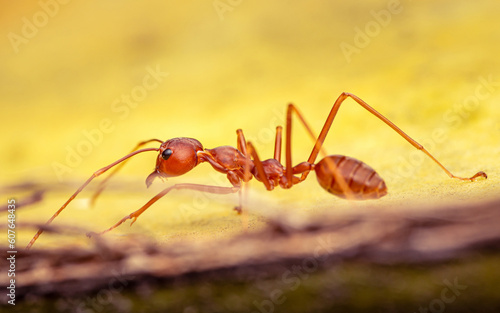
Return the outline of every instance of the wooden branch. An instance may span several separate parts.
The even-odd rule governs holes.
[[[18,297],[24,297],[27,293],[40,295],[59,294],[69,295],[92,291],[107,285],[118,274],[137,282],[152,279],[171,279],[195,273],[209,273],[231,269],[225,275],[232,275],[234,269],[245,270],[264,268],[272,272],[276,264],[309,261],[325,268],[335,262],[353,260],[381,264],[411,264],[452,260],[479,251],[497,251],[500,247],[500,200],[458,207],[437,207],[432,210],[421,211],[417,208],[402,212],[334,213],[311,220],[298,222],[283,216],[272,217],[267,228],[261,231],[235,237],[231,239],[214,241],[209,243],[188,242],[159,245],[155,243],[142,240],[112,241],[104,237],[97,238],[91,249],[75,248],[24,251],[17,254],[16,275]],[[0,275],[2,285],[6,284],[6,275]]]

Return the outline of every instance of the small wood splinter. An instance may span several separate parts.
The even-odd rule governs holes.
[[[261,161],[253,144],[246,141],[241,129],[237,129],[237,147],[222,146],[206,150],[198,140],[191,138],[173,138],[164,142],[158,139],[152,139],[140,143],[127,155],[94,173],[62,206],[45,224],[50,224],[83,189],[95,178],[115,167],[115,169],[106,179],[102,181],[92,199],[92,203],[104,188],[106,182],[132,157],[140,153],[152,151],[158,152],[155,170],[147,177],[146,184],[149,188],[155,178],[160,177],[164,178],[180,176],[188,172],[201,163],[207,162],[217,171],[225,174],[233,187],[225,187],[185,183],[172,185],[160,192],[138,210],[126,216],[110,228],[98,233],[88,233],[88,236],[101,235],[114,229],[129,219],[134,223],[141,214],[157,201],[171,191],[185,189],[217,194],[227,194],[239,192],[239,205],[235,209],[240,213],[242,208],[241,191],[242,182],[248,182],[254,176],[258,182],[262,182],[269,191],[278,186],[288,189],[306,179],[310,171],[315,171],[318,182],[327,191],[337,196],[351,200],[378,199],[387,194],[387,188],[384,181],[376,171],[362,161],[347,156],[337,155],[328,155],[315,164],[316,159],[322,148],[325,139],[341,104],[349,97],[385,123],[415,147],[427,155],[444,171],[452,178],[467,181],[473,181],[480,177],[487,178],[487,174],[481,171],[469,178],[455,176],[449,171],[420,144],[411,138],[392,122],[355,95],[343,92],[335,102],[317,139],[302,115],[292,103],[288,105],[286,117],[285,142],[285,165],[281,164],[282,136],[282,126],[277,126],[273,158]],[[292,113],[295,113],[311,137],[316,140],[308,160],[293,166],[291,148]],[[44,230],[39,229],[27,246],[29,250]],[[157,142],[161,144],[159,148],[150,148],[138,149],[151,142]]]

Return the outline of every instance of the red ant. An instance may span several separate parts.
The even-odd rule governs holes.
[[[285,166],[280,163],[282,144],[282,129],[279,125],[276,131],[274,155],[272,159],[261,161],[252,143],[246,141],[241,129],[237,129],[237,148],[230,146],[222,146],[206,150],[198,140],[191,138],[174,138],[164,142],[158,139],[153,139],[139,143],[129,154],[94,173],[62,206],[45,224],[51,223],[60,213],[92,180],[119,164],[111,175],[102,182],[92,200],[103,190],[105,182],[130,158],[142,152],[153,151],[159,152],[154,171],[145,179],[148,188],[156,177],[168,178],[183,175],[201,163],[208,162],[215,170],[227,175],[232,187],[227,187],[193,184],[176,184],[165,189],[155,196],[138,210],[126,216],[113,226],[98,234],[103,234],[117,227],[127,220],[132,219],[131,226],[140,215],[158,200],[174,189],[187,189],[217,194],[226,194],[240,192],[240,205],[234,209],[241,213],[241,184],[248,181],[253,177],[264,184],[267,190],[272,190],[277,186],[287,189],[305,180],[310,171],[314,170],[320,185],[329,192],[340,197],[350,199],[377,199],[387,194],[387,188],[384,181],[370,166],[359,160],[347,156],[331,155],[325,157],[317,163],[314,163],[321,149],[327,134],[341,104],[349,97],[389,126],[416,148],[422,151],[441,167],[451,178],[472,181],[479,177],[488,178],[482,170],[469,178],[457,177],[449,171],[420,144],[411,138],[393,123],[355,95],[343,92],[336,100],[318,137],[307,161],[292,166],[291,145],[292,113],[296,114],[311,136],[316,138],[302,115],[292,103],[288,105],[286,117],[285,150]],[[137,150],[142,146],[151,142],[161,142],[160,148],[146,148]],[[43,231],[41,227],[28,245],[28,249],[32,246]]]

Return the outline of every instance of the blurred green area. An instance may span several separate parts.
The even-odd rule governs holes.
[[[244,222],[230,208],[237,203],[237,196],[203,196],[186,193],[170,194],[145,213],[132,228],[123,226],[109,236],[131,233],[147,234],[163,240],[225,236],[242,231],[242,224],[256,229],[263,223],[260,214],[297,212],[311,214],[324,210],[359,209],[402,210],[409,203],[426,203],[476,201],[497,196],[499,188],[500,96],[500,35],[497,15],[500,3],[493,1],[363,1],[354,3],[234,1],[194,1],[181,4],[173,1],[128,2],[104,1],[72,1],[66,4],[50,1],[16,3],[3,1],[0,21],[3,41],[0,52],[1,154],[2,174],[0,181],[3,186],[32,182],[48,190],[45,201],[18,211],[18,221],[43,223],[96,170],[125,155],[137,142],[151,138],[166,139],[183,136],[197,138],[207,147],[236,144],[235,130],[241,127],[265,159],[272,155],[274,127],[283,123],[286,104],[293,101],[318,133],[335,99],[345,90],[358,95],[422,144],[456,175],[469,176],[483,169],[490,178],[472,184],[449,179],[440,168],[350,99],[344,103],[325,143],[329,153],[350,155],[366,162],[385,178],[390,194],[380,200],[353,204],[331,196],[320,188],[313,177],[290,190],[265,191],[261,184],[251,182],[247,205],[251,213]],[[54,223],[78,226],[95,232],[104,229],[138,208],[166,185],[157,182],[147,191],[143,181],[153,169],[155,154],[138,156],[119,174],[93,210],[88,207],[89,191],[80,195]],[[226,179],[205,163],[187,175],[169,180],[168,184],[180,182],[217,183]],[[293,136],[294,164],[306,159],[313,145],[297,122]],[[62,244],[64,238],[44,235],[37,244],[42,247]],[[23,190],[3,189],[4,198],[26,196]],[[18,243],[24,245],[33,234],[33,228],[22,232]],[[68,242],[76,243],[79,239],[69,237]]]
[[[341,262],[331,266],[307,272],[294,272],[292,268],[302,266],[290,263],[281,265],[281,274],[269,273],[258,268],[248,277],[241,273],[227,277],[227,271],[223,270],[205,275],[196,273],[170,280],[154,282],[156,288],[151,288],[151,281],[145,280],[134,284],[125,277],[115,284],[114,289],[107,288],[83,297],[61,297],[56,300],[31,298],[15,307],[11,312],[74,312],[76,308],[83,311],[94,312],[293,312],[480,312],[498,312],[497,288],[499,277],[497,267],[499,256],[484,254],[471,256],[465,260],[437,264],[405,265],[375,265],[362,262]],[[121,290],[124,284],[130,285],[127,291]]]

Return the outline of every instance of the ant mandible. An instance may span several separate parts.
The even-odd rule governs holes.
[[[310,171],[314,170],[320,185],[329,192],[337,196],[349,199],[377,199],[387,194],[387,190],[384,180],[370,166],[359,160],[347,156],[337,155],[330,155],[315,163],[327,134],[341,104],[349,97],[389,126],[416,148],[424,153],[452,178],[468,181],[473,181],[479,177],[487,178],[487,174],[481,171],[469,178],[456,177],[448,170],[420,144],[411,138],[393,123],[357,96],[344,92],[336,100],[317,139],[302,115],[292,103],[288,105],[286,117],[285,150],[285,165],[281,165],[282,129],[279,125],[276,130],[274,158],[261,161],[252,143],[246,141],[241,129],[237,129],[237,148],[230,146],[222,146],[206,150],[198,140],[191,138],[173,138],[164,142],[158,139],[152,139],[140,143],[127,155],[94,173],[62,206],[45,224],[50,224],[83,189],[94,179],[116,166],[115,170],[103,181],[94,195],[92,201],[101,193],[107,180],[119,170],[129,158],[143,152],[154,151],[158,152],[155,170],[146,178],[148,188],[156,177],[168,178],[183,175],[201,163],[207,162],[216,170],[226,175],[232,187],[228,187],[183,183],[168,187],[156,195],[138,210],[126,216],[113,226],[97,235],[107,233],[131,218],[131,226],[142,213],[158,200],[174,189],[187,189],[217,194],[226,194],[240,192],[240,205],[234,209],[241,213],[241,182],[247,182],[253,177],[264,184],[267,190],[272,190],[277,186],[287,189],[305,180]],[[292,162],[291,147],[292,113],[295,113],[308,132],[316,141],[308,160],[293,166]],[[161,142],[160,148],[138,148],[151,142]],[[31,247],[43,231],[41,227],[29,243],[27,249]]]

